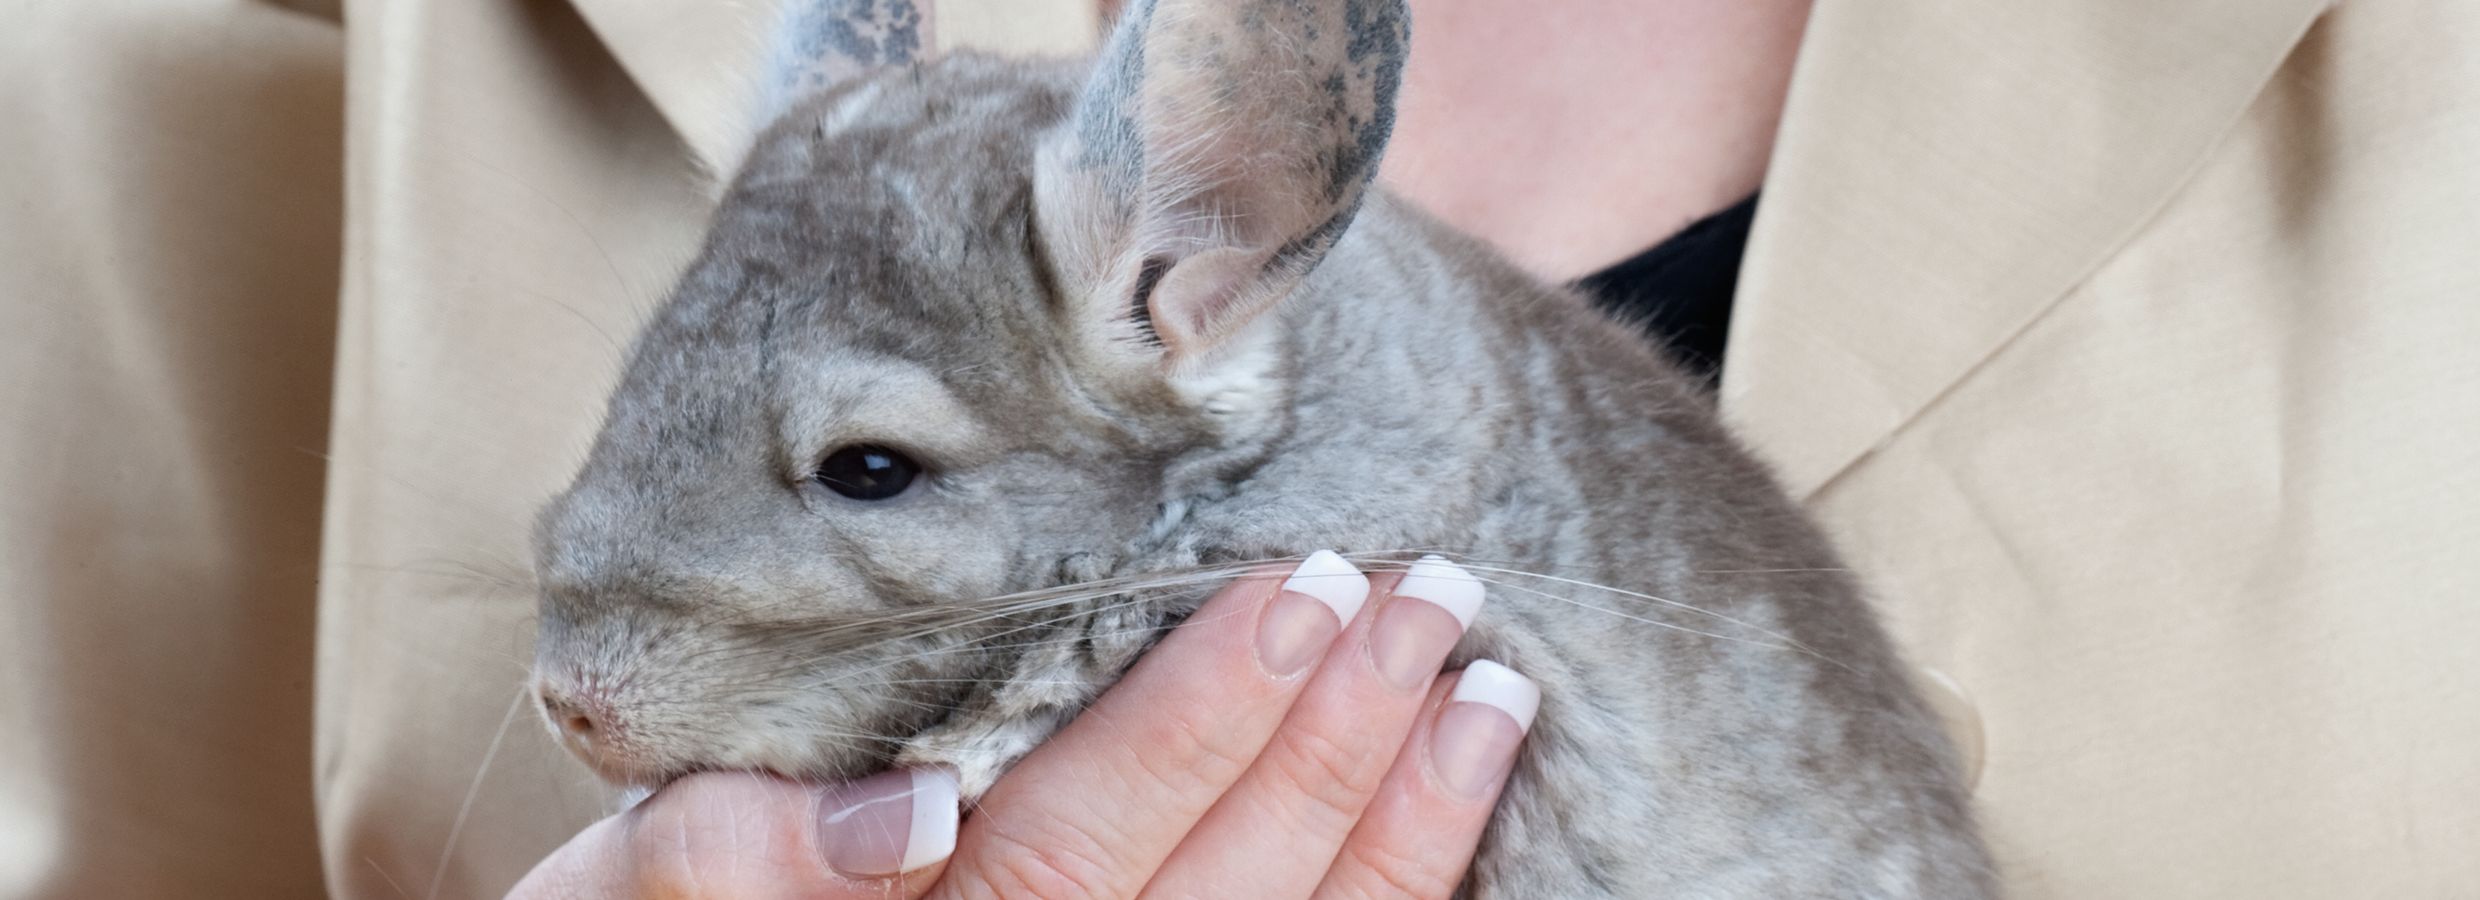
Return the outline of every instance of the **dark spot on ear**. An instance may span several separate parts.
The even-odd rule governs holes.
[[[1075,113],[1079,148],[1077,164],[1086,169],[1108,169],[1132,190],[1142,177],[1144,157],[1141,135],[1135,118],[1143,77],[1147,27],[1154,10],[1152,0],[1134,0],[1124,9],[1116,33],[1121,44],[1106,50],[1107,56],[1098,61],[1093,86],[1080,99]]]
[[[1138,276],[1131,304],[1131,316],[1150,345],[1161,346],[1160,335],[1151,322],[1150,299],[1164,274],[1170,266],[1170,260],[1159,255],[1145,259]]]
[[[792,49],[800,62],[785,77],[786,87],[802,90],[821,89],[843,76],[873,68],[914,62],[923,56],[921,29],[924,20],[915,0],[795,0],[804,4],[789,27],[793,35]]]
[[[1356,196],[1350,205],[1338,210],[1315,227],[1280,246],[1268,259],[1263,271],[1271,273],[1304,273],[1329,250],[1356,213],[1360,201]]]
[[[1348,40],[1346,51],[1349,65],[1358,69],[1354,77],[1371,81],[1370,94],[1376,103],[1367,121],[1346,116],[1351,142],[1339,152],[1333,174],[1337,183],[1366,181],[1373,175],[1394,125],[1394,99],[1398,96],[1409,36],[1409,24],[1401,3],[1382,0],[1351,0],[1345,7]],[[1339,76],[1329,82],[1328,89],[1340,98],[1344,89]]]
[[[823,53],[833,53],[863,65],[886,65],[910,62],[917,58],[920,50],[919,31],[921,16],[912,0],[825,0],[812,49]]]

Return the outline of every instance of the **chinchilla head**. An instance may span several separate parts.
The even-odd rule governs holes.
[[[1254,463],[1291,418],[1281,317],[1264,314],[1293,292],[1353,220],[1379,160],[1408,36],[1401,3],[1366,0],[1163,0],[1132,3],[1091,68],[962,57],[877,67],[807,93],[762,133],[717,212],[705,247],[637,342],[583,471],[541,514],[535,547],[541,591],[536,680],[551,725],[607,779],[648,783],[703,767],[846,776],[885,763],[901,738],[932,725],[974,687],[1007,671],[1039,617],[988,600],[1055,584],[1161,536],[1162,507]],[[832,4],[871,12],[839,33],[886,34],[890,4]]]

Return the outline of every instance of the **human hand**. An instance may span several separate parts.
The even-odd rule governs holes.
[[[1525,677],[1485,660],[1445,677],[1437,671],[1482,602],[1483,586],[1457,566],[1431,557],[1401,573],[1366,578],[1338,556],[1321,552],[1292,572],[1243,577],[1216,594],[1072,723],[1017,764],[960,823],[955,781],[941,770],[897,770],[841,785],[809,785],[753,773],[703,773],[679,779],[636,808],[594,824],[546,859],[509,895],[513,898],[628,897],[996,898],[1001,897],[1447,897],[1461,880],[1538,703],[1538,691]]]

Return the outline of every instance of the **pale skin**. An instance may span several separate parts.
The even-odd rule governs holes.
[[[1412,0],[1413,40],[1393,139],[1380,173],[1381,182],[1462,229],[1483,238],[1538,275],[1561,283],[1586,275],[1652,246],[1690,222],[1737,202],[1758,189],[1770,152],[1810,0],[1564,0],[1554,3]]]
[[[751,773],[706,773],[678,780],[638,807],[591,826],[545,860],[510,895],[517,898],[727,896],[844,898],[1066,896],[1446,897],[1464,874],[1507,768],[1477,794],[1449,790],[1431,764],[1429,740],[1456,673],[1409,691],[1375,679],[1367,647],[1373,618],[1389,607],[1394,575],[1373,575],[1370,599],[1309,676],[1272,677],[1256,658],[1248,627],[1282,582],[1278,573],[1237,581],[1155,649],[1088,712],[1016,766],[964,819],[952,856],[900,875],[854,879],[827,865],[816,826],[818,787]],[[1577,0],[1556,4],[1411,0],[1417,26],[1394,138],[1379,177],[1391,188],[1552,280],[1569,281],[1619,261],[1757,189],[1769,154],[1809,0]]]

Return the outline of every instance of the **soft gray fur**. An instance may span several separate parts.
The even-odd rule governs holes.
[[[717,214],[708,244],[638,344],[583,472],[540,520],[541,680],[597,699],[609,778],[646,782],[713,767],[842,778],[905,761],[955,764],[974,791],[1081,708],[1217,580],[1163,576],[1329,548],[1388,556],[1443,549],[1494,582],[1493,599],[1455,658],[1494,657],[1539,681],[1543,707],[1466,887],[1472,897],[1973,897],[1995,892],[1950,749],[1854,586],[1817,533],[1719,426],[1707,402],[1636,333],[1368,185],[1387,127],[1406,34],[1401,3],[1370,0],[1164,0],[1136,4],[1094,68],[963,57],[881,70],[802,100],[762,137]],[[901,497],[872,504],[836,496],[810,477],[827,452],[856,442],[894,446],[922,459],[930,475]]]

